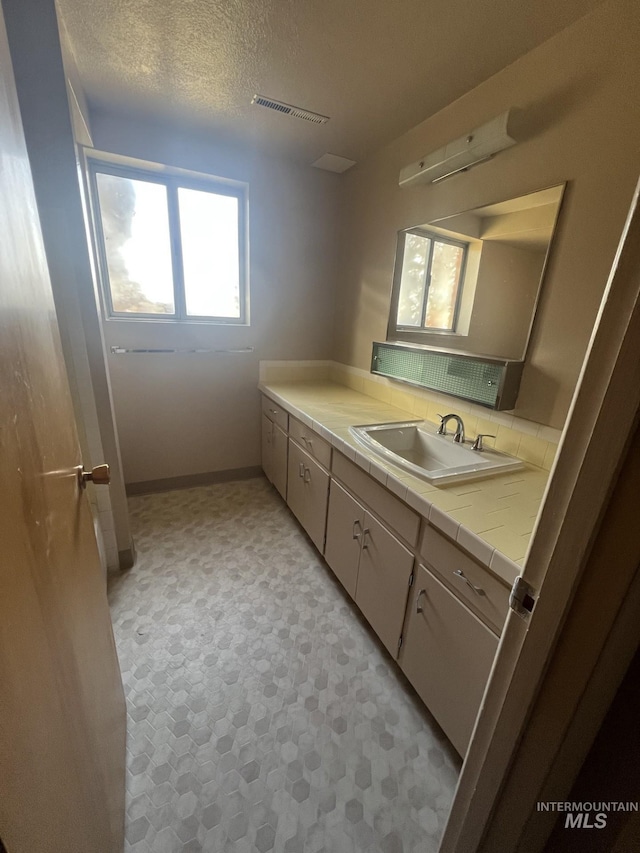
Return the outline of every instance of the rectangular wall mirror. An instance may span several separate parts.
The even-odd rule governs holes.
[[[399,232],[387,340],[410,342],[440,349],[460,351],[505,359],[524,360],[538,302],[548,256],[565,186],[565,184],[516,197],[419,225]]]

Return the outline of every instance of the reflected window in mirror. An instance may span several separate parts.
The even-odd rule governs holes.
[[[400,281],[396,317],[396,329],[440,331],[455,331],[468,244],[439,236],[423,229],[413,229],[400,235],[398,248]]]

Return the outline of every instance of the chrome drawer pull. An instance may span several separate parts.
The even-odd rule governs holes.
[[[305,463],[301,462],[299,464],[299,476],[300,478],[304,478],[304,464]]]
[[[302,436],[302,440],[304,441],[305,445],[306,446],[312,449],[313,443],[312,445],[312,440],[307,438],[306,436]]]
[[[422,596],[426,594],[426,590],[423,588],[418,591],[416,599],[416,613],[420,614],[424,612],[423,605],[422,607],[421,600]]]
[[[463,571],[459,569],[453,572],[454,575],[462,579],[474,592],[476,594],[480,596],[485,596],[486,594],[483,588],[474,585],[465,575]]]
[[[305,466],[304,471],[304,478],[303,478],[305,483],[310,483],[311,481],[311,473],[309,468]]]
[[[278,415],[280,411],[273,409],[270,408],[269,411],[271,413],[274,415]]]
[[[368,545],[366,541],[366,536],[370,534],[369,528],[364,528],[362,536],[362,550],[367,550],[369,546]]]
[[[361,532],[356,532],[356,527],[360,528],[361,530],[361,525],[360,520],[356,519],[353,524],[353,531],[352,536],[353,540],[360,540],[361,536]]]

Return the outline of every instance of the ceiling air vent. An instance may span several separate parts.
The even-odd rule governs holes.
[[[329,117],[288,104],[256,94],[252,99],[251,104],[257,105],[263,107],[282,113],[282,114],[312,122],[318,124],[325,124],[329,119]]]

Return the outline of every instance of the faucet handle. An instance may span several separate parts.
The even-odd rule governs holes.
[[[440,413],[436,413],[440,420],[440,424],[436,433],[442,435],[447,435],[445,420],[447,416]]]
[[[496,438],[496,435],[486,434],[478,434],[475,440],[472,445],[471,449],[480,452],[484,450],[483,441],[484,438]]]

